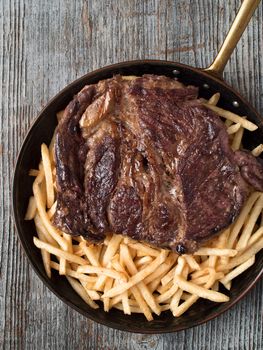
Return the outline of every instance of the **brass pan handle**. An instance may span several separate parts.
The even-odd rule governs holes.
[[[238,42],[242,34],[246,28],[254,12],[258,6],[261,0],[244,0],[241,5],[241,6],[233,23],[219,51],[212,64],[207,68],[203,70],[217,77],[222,78],[223,70]]]

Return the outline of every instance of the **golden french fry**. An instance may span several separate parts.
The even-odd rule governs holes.
[[[148,306],[141,294],[137,286],[133,286],[132,288],[131,286],[131,291],[140,308],[143,312],[147,320],[149,321],[153,320],[152,314],[149,307]]]
[[[99,267],[94,266],[90,265],[83,265],[83,263],[81,267],[80,265],[77,270],[77,272],[84,273],[93,274],[104,275],[111,278],[123,281],[126,281],[127,279],[125,274],[121,273],[109,268]]]
[[[233,123],[231,120],[226,119],[224,123],[227,128],[231,126]]]
[[[29,198],[29,202],[26,214],[25,215],[24,220],[30,220],[34,219],[36,212],[36,204],[34,196],[32,196]]]
[[[58,231],[51,223],[42,200],[42,198],[39,186],[36,180],[37,180],[38,176],[33,185],[33,191],[36,203],[37,208],[44,225],[48,231],[51,236],[58,242],[63,249],[67,249],[67,243],[63,237],[61,237]]]
[[[99,267],[100,265],[99,261],[96,255],[96,252],[94,248],[95,247],[89,246],[88,247],[85,241],[79,244],[81,248],[85,254],[88,260],[90,261],[91,265]]]
[[[263,226],[262,226],[254,233],[253,234],[250,238],[247,244],[249,246],[250,246],[256,242],[263,234]]]
[[[200,285],[204,284],[208,282],[211,276],[210,274],[206,275],[205,275],[195,279],[191,279],[191,282],[195,284]],[[218,272],[214,274],[213,278],[215,279],[219,279],[224,277],[224,274],[222,272]]]
[[[132,276],[129,280],[129,281],[113,288],[103,295],[102,297],[113,297],[124,292],[126,290],[130,288],[135,285],[141,281],[154,271],[158,266],[164,262],[166,257],[167,257],[168,253],[167,251],[162,250],[159,255],[155,260],[146,267],[138,272],[138,273]]]
[[[150,283],[157,278],[162,274],[166,272],[168,272],[175,262],[177,258],[172,255],[169,255],[165,262],[158,267],[154,272],[147,277],[145,278],[144,282],[146,285]]]
[[[50,209],[48,210],[47,214],[50,220],[54,215],[56,210],[57,202],[56,200],[52,205]]]
[[[44,225],[42,220],[40,216],[37,213],[34,218],[34,221],[37,232],[39,232],[39,231],[44,235],[45,239],[40,239],[47,242],[56,247],[58,247],[58,245],[56,241],[54,239],[49,233]]]
[[[142,257],[137,259],[135,262],[136,267],[139,268],[142,266],[147,264],[153,261],[153,258],[152,257],[147,255],[147,256]]]
[[[186,262],[191,269],[194,270],[200,270],[200,266],[199,265],[196,261],[194,257],[191,255],[184,255],[184,259],[185,257]]]
[[[47,207],[50,208],[54,202],[54,191],[52,175],[51,164],[49,156],[49,151],[46,145],[42,143],[41,148],[41,153],[43,164],[44,171],[46,182],[46,187],[47,203]]]
[[[128,295],[128,291],[124,291],[126,292],[122,293],[122,302],[124,314],[132,315],[131,314],[131,309],[129,303]]]
[[[177,275],[175,275],[175,282],[177,283],[178,287],[187,292],[198,296],[202,298],[208,299],[212,301],[219,302],[225,302],[229,300],[229,297],[221,293],[206,289],[206,288],[198,286],[191,282],[184,280],[181,276]]]
[[[76,279],[82,280],[87,283],[92,282],[92,283],[96,282],[97,278],[97,277],[92,276],[88,276],[84,274],[79,273],[67,267],[66,270],[66,275],[67,275]],[[55,262],[51,261],[50,264],[51,268],[55,269],[55,270],[59,271],[59,264]]]
[[[35,177],[38,176],[39,172],[39,170],[35,169],[30,169],[29,172],[29,176]]]
[[[213,95],[212,96],[208,101],[208,104],[213,105],[215,106],[215,104],[216,106],[220,98],[220,93],[216,93]]]
[[[231,135],[235,133],[240,129],[241,125],[240,123],[235,123],[237,124],[234,124],[228,127],[227,130],[228,135]]]
[[[220,282],[225,285],[226,284],[231,281],[231,280],[235,278],[246,270],[254,264],[255,260],[255,256],[253,256],[250,258],[242,264],[237,267],[234,269],[224,277],[220,279]]]
[[[204,104],[206,107],[210,109],[216,113],[220,116],[230,120],[235,123],[240,123],[241,126],[246,129],[250,131],[254,131],[259,128],[258,127],[258,126],[251,122],[236,114],[213,105],[209,104]]]
[[[236,245],[236,250],[240,250],[246,247],[249,240],[251,236],[256,223],[258,218],[261,214],[263,207],[263,194],[261,194],[255,203],[251,211],[247,222],[244,228]]]
[[[111,259],[115,254],[122,240],[122,236],[120,235],[113,235],[109,242],[106,250],[104,255],[102,259],[102,266],[107,266]]]
[[[87,261],[86,260],[71,253],[66,252],[61,249],[55,247],[48,243],[42,241],[35,237],[33,237],[33,239],[35,246],[41,249],[45,249],[47,251],[51,254],[53,254],[61,258],[65,258],[67,260],[71,262],[74,262],[81,265],[86,265],[87,263]]]
[[[48,277],[51,278],[51,264],[50,253],[43,249],[41,249],[41,251],[42,259],[45,271]],[[47,241],[45,236],[36,226],[36,230],[39,238],[40,239],[46,242]]]
[[[110,278],[107,278],[105,282],[104,291],[104,293],[111,289],[113,284],[114,279]],[[104,298],[103,301],[104,307],[104,311],[107,312],[109,311],[110,307],[110,298]]]
[[[223,271],[227,268],[228,270],[240,265],[258,253],[263,247],[263,238],[261,238],[261,239],[257,241],[251,246],[246,250],[245,250],[239,255],[235,257],[231,260],[227,266],[223,265],[219,265],[217,268],[217,271]]]
[[[157,257],[160,253],[160,251],[152,248],[147,245],[140,243],[129,243],[129,246],[134,249],[138,251],[142,254],[142,256],[148,255],[150,256]],[[140,255],[139,253],[138,257]]]
[[[259,192],[255,192],[251,194],[241,211],[232,229],[231,230],[228,241],[228,247],[232,248],[237,237],[246,219],[254,204],[257,200],[259,197],[261,193]]]
[[[83,300],[91,307],[95,309],[96,309],[99,307],[90,297],[87,293],[83,286],[76,280],[74,278],[67,276],[66,277],[68,281],[72,287]]]
[[[125,80],[133,80],[137,79],[137,76],[133,76],[132,75],[128,76],[122,76],[122,79]]]
[[[237,250],[231,249],[212,248],[207,247],[203,247],[198,250],[198,251],[194,253],[194,255],[205,256],[209,255],[212,256],[227,256],[232,257],[236,255],[237,254]]]
[[[161,310],[159,306],[156,302],[152,294],[144,282],[140,281],[139,283],[138,281],[137,287],[141,294],[144,298],[146,302],[152,310],[154,312],[158,315],[160,314]],[[131,278],[137,274],[138,274],[138,271],[134,263],[130,254],[129,249],[127,245],[121,244],[120,246],[120,250],[122,257],[124,263],[127,268],[128,271],[132,277]]]
[[[261,144],[259,145],[252,150],[251,153],[254,155],[252,156],[258,157],[263,151],[263,144]]]

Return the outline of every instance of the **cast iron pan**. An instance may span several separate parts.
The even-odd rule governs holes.
[[[66,279],[53,272],[51,280],[46,276],[43,266],[40,251],[33,245],[33,237],[35,233],[34,222],[24,220],[29,197],[32,193],[32,177],[27,176],[30,168],[37,168],[40,157],[40,147],[43,142],[49,144],[56,125],[56,113],[65,107],[72,99],[85,85],[96,83],[103,79],[109,78],[116,74],[140,76],[144,74],[151,74],[164,75],[177,78],[186,85],[190,84],[200,87],[200,96],[207,98],[216,92],[220,92],[221,97],[219,106],[245,116],[249,119],[260,127],[254,134],[245,133],[245,147],[250,149],[262,142],[263,138],[263,120],[251,106],[219,77],[233,49],[246,26],[259,1],[245,0],[231,29],[226,40],[213,64],[206,70],[196,69],[179,63],[154,60],[135,61],[120,63],[103,68],[87,74],[69,85],[54,97],[41,112],[26,136],[18,157],[13,180],[13,212],[19,237],[26,254],[34,269],[45,285],[62,300],[70,306],[85,316],[95,321],[110,327],[126,331],[142,333],[161,333],[178,331],[198,325],[214,318],[228,309],[243,297],[255,284],[260,278],[263,272],[263,252],[258,253],[255,264],[239,278],[235,279],[231,291],[221,290],[230,296],[230,302],[217,304],[206,300],[200,300],[189,309],[185,314],[175,319],[169,311],[163,313],[153,321],[147,322],[143,315],[135,314],[128,316],[117,310],[112,310],[108,313],[103,312],[103,308],[95,310],[91,309],[75,292],[68,283]],[[238,33],[232,28],[238,26]]]

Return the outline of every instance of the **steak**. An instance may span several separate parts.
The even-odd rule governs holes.
[[[94,242],[101,242],[107,233],[114,232],[161,247],[166,247],[181,253],[193,252],[202,244],[227,227],[236,219],[252,187],[258,190],[263,191],[263,165],[247,152],[231,150],[226,129],[219,116],[204,106],[198,98],[198,88],[184,85],[173,79],[163,76],[145,75],[134,79],[117,76],[83,88],[68,105],[58,126],[55,145],[57,182],[57,208],[53,221],[58,228],[72,235],[81,235]]]

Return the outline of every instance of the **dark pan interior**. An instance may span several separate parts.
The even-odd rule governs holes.
[[[246,133],[245,146],[251,148],[263,141],[263,120],[247,103],[244,99],[223,82],[217,79],[213,78],[197,69],[192,68],[176,63],[161,61],[133,61],[106,67],[86,75],[69,85],[54,98],[49,103],[41,113],[29,131],[19,154],[14,176],[13,189],[13,210],[18,233],[24,249],[34,269],[45,284],[61,299],[76,310],[92,320],[120,330],[142,333],[159,333],[172,332],[195,326],[213,318],[225,311],[239,300],[252,287],[262,274],[263,270],[263,252],[257,254],[256,264],[240,277],[234,280],[233,287],[229,294],[231,299],[228,303],[217,304],[201,299],[182,316],[178,318],[174,318],[171,313],[167,311],[151,322],[147,322],[143,315],[135,314],[127,316],[115,309],[106,314],[103,309],[93,310],[77,295],[65,279],[54,272],[50,280],[46,277],[41,258],[40,252],[33,244],[32,238],[35,234],[34,223],[23,220],[26,210],[29,197],[32,193],[32,185],[33,179],[28,176],[29,169],[37,167],[40,159],[40,145],[44,142],[49,145],[56,123],[56,113],[65,107],[72,98],[84,85],[98,82],[99,80],[111,77],[115,74],[132,75],[152,74],[165,75],[172,77],[177,76],[179,80],[186,84],[200,86],[200,96],[207,98],[217,91],[221,92],[220,106],[242,115],[246,115],[248,119],[260,126],[259,130],[252,134]],[[232,101],[239,102],[239,107],[233,107]]]

